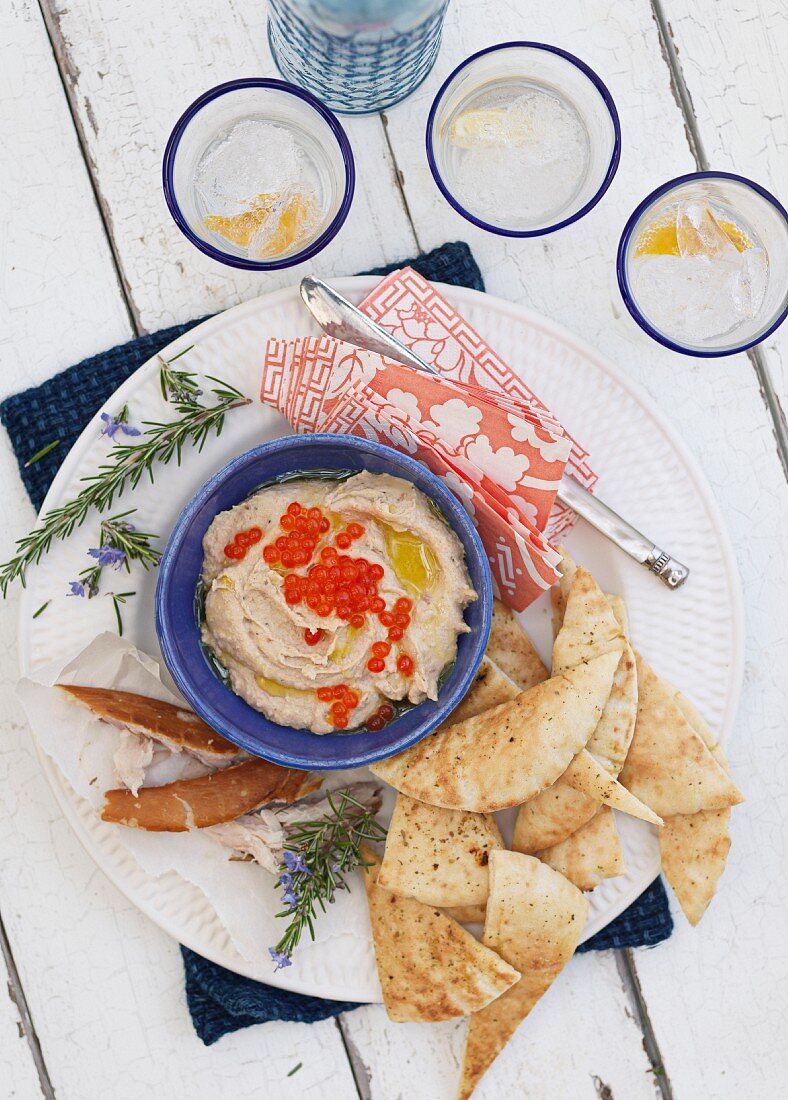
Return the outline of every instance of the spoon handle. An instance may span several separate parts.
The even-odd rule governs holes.
[[[435,369],[323,281],[308,275],[301,282],[300,291],[305,304],[325,332],[336,339],[373,351],[408,366],[434,374],[438,373]],[[557,495],[558,499],[636,561],[646,567],[671,589],[679,588],[689,576],[689,569],[636,529],[602,501],[593,495],[569,474],[564,473]]]

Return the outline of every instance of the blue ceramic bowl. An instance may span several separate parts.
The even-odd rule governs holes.
[[[362,766],[401,751],[423,738],[448,716],[467,691],[484,653],[490,632],[492,605],[490,570],[482,543],[465,509],[439,478],[417,461],[377,443],[350,436],[314,435],[285,437],[260,446],[232,460],[197,493],[177,521],[162,557],[156,593],[156,625],[163,658],[180,691],[199,715],[216,731],[250,752],[281,765],[307,769],[341,769]],[[457,659],[441,687],[438,702],[427,701],[398,716],[381,731],[317,735],[307,730],[284,727],[267,719],[224,685],[211,669],[201,647],[195,595],[202,570],[202,538],[216,515],[241,502],[263,484],[292,472],[330,469],[386,473],[406,479],[435,502],[463,544],[470,577],[479,598],[467,607],[465,617],[471,631],[459,637]]]

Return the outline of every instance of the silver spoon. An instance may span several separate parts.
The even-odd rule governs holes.
[[[302,299],[319,325],[328,335],[358,347],[373,351],[401,363],[437,375],[436,370],[319,278],[307,275],[299,285]],[[675,589],[682,585],[689,575],[690,570],[642,534],[603,502],[589,492],[569,474],[564,473],[557,495],[558,500],[584,519],[632,558],[658,576],[668,587]]]

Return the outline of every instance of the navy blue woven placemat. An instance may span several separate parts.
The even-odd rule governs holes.
[[[53,477],[86,423],[131,373],[173,340],[198,324],[198,320],[145,336],[92,357],[68,369],[39,386],[9,397],[0,406],[0,420],[7,429],[26,491],[36,507],[40,508]],[[356,1008],[356,1004],[310,997],[278,989],[237,975],[182,946],[188,1007],[197,1034],[207,1046],[228,1033],[253,1024],[279,1020],[311,1023]],[[580,952],[615,948],[650,947],[670,937],[673,927],[666,892],[659,877],[620,916],[579,948]],[[484,290],[482,275],[466,243],[452,242],[420,256],[367,273],[381,275],[405,265],[413,266],[427,279]],[[25,461],[54,439],[61,440],[56,450],[26,469]]]

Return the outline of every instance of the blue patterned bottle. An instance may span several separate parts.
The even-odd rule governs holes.
[[[347,113],[366,113],[383,110],[407,96],[427,76],[439,51],[443,21],[449,0],[270,0],[268,32],[273,56],[284,78],[311,91],[332,109]]]

